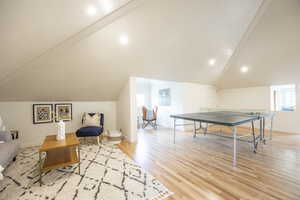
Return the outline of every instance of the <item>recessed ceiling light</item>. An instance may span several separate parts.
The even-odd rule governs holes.
[[[209,65],[214,66],[216,64],[216,60],[215,59],[211,59],[208,61]]]
[[[129,41],[128,36],[124,34],[120,36],[119,40],[122,45],[127,45]]]
[[[97,11],[96,7],[91,5],[92,6],[88,6],[86,10],[86,13],[90,16],[94,16],[97,12]]]
[[[241,72],[243,73],[247,73],[249,71],[249,67],[247,66],[242,66],[240,69]]]

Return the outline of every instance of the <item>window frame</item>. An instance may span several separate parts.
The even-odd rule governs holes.
[[[295,84],[281,84],[279,85],[271,85],[270,88],[271,97],[270,100],[270,108],[272,112],[295,112],[297,109],[297,85]],[[288,105],[285,107],[293,107],[293,109],[289,110],[283,110],[282,107],[284,107],[284,105],[282,105],[281,104],[281,109],[277,109],[277,103],[276,105],[277,99],[277,93],[280,91],[277,89],[282,88],[286,88],[284,87],[289,88],[289,87],[292,88],[294,91],[294,100],[295,102],[293,106],[292,105]]]

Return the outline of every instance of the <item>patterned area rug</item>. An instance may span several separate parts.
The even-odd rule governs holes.
[[[11,164],[4,173],[5,178],[0,183],[0,199],[5,200],[77,200],[157,200],[164,199],[172,194],[169,190],[156,179],[140,167],[119,149],[113,146],[103,145],[99,146],[94,144],[85,144],[81,146],[81,175],[78,174],[78,165],[70,166],[46,172],[43,175],[43,186],[39,187],[38,158],[38,153],[37,148],[27,148],[20,152],[17,158],[17,161]]]

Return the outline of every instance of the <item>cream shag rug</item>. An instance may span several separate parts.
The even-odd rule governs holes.
[[[28,148],[24,149],[18,154],[17,161],[12,163],[4,172],[4,180],[0,182],[0,200],[48,200],[157,200],[164,199],[172,194],[169,190],[150,174],[140,167],[119,149],[113,146],[103,145],[99,146],[94,144],[83,144],[81,147],[81,174],[79,175],[77,165],[70,166],[46,172],[43,175],[43,183],[42,187],[39,186],[38,159],[38,153],[37,148]]]

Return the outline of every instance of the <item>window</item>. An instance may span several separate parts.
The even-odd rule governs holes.
[[[276,86],[271,86],[271,110],[274,111],[294,111],[296,108],[296,86],[294,85],[280,85]]]

